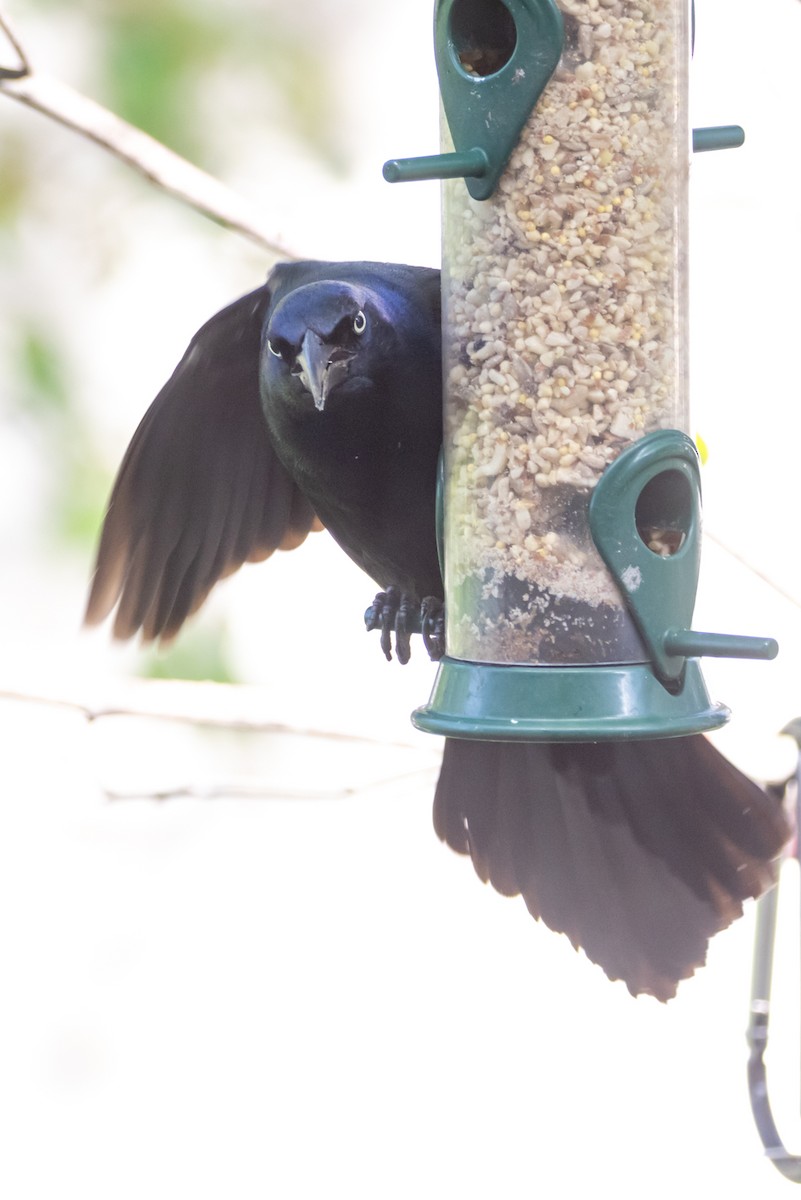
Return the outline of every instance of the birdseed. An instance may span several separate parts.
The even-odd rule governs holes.
[[[635,661],[644,656],[618,589],[595,549],[586,519],[590,494],[602,473],[626,446],[653,430],[686,425],[685,330],[686,183],[689,141],[683,97],[688,34],[685,5],[669,0],[562,0],[567,35],[563,59],[528,122],[493,197],[472,201],[462,180],[443,185],[446,412],[446,547],[449,606],[448,653],[473,660],[562,662]]]

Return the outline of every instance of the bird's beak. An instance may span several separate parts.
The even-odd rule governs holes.
[[[329,394],[348,374],[348,364],[352,356],[341,348],[326,342],[314,330],[308,330],[304,337],[300,351],[296,358],[291,372],[298,376],[303,387],[311,394],[315,407],[319,411],[323,411]]]

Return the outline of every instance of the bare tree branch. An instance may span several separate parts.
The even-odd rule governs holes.
[[[413,740],[392,740],[334,730],[292,725],[265,719],[257,715],[260,704],[260,689],[244,685],[194,681],[141,679],[125,683],[122,703],[92,704],[76,696],[29,690],[23,687],[0,687],[0,700],[65,709],[81,715],[90,723],[113,717],[141,718],[237,732],[283,735],[400,749],[415,748]]]
[[[20,63],[13,67],[0,67],[0,92],[48,116],[106,149],[137,171],[152,183],[221,225],[241,234],[281,258],[299,258],[264,222],[254,206],[213,177],[204,172],[151,137],[67,85],[33,70],[21,43],[13,32],[6,16],[0,10],[0,29],[17,55]]]
[[[439,744],[432,745],[430,753],[410,740],[403,741],[303,726],[294,726],[261,718],[258,711],[262,705],[261,689],[248,686],[166,680],[126,680],[121,686],[120,703],[93,704],[72,694],[0,686],[0,702],[46,706],[77,714],[93,725],[112,716],[188,725],[200,728],[307,739],[404,752],[397,763],[407,769],[381,772],[377,777],[362,779],[356,784],[331,784],[324,787],[279,785],[257,778],[251,781],[239,778],[189,779],[162,787],[148,785],[122,790],[98,782],[99,789],[108,801],[162,801],[186,798],[205,802],[221,800],[275,800],[338,801],[406,781],[433,779],[439,768]],[[413,767],[407,757],[410,752],[413,756]]]
[[[0,28],[19,59],[19,66],[11,68],[0,67],[0,79],[15,79],[30,74],[30,64],[22,46],[4,15],[0,11]]]

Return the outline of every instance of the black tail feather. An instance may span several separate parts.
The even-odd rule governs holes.
[[[758,896],[775,882],[776,861],[790,832],[778,802],[730,764],[702,735],[685,738],[601,743],[498,743],[448,739],[434,802],[434,823],[437,834],[457,852],[470,854],[479,877],[505,895],[522,894],[530,913],[566,936],[613,979],[623,979],[633,994],[647,993],[665,1001],[675,994],[678,983],[705,962],[708,940],[741,914],[744,899]]]

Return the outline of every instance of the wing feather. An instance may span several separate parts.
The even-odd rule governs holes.
[[[141,630],[144,641],[173,638],[189,615],[201,605],[216,582],[248,561],[261,561],[279,548],[289,549],[301,544],[310,530],[320,527],[310,504],[276,456],[263,416],[259,392],[259,361],[262,330],[272,298],[267,284],[220,311],[195,335],[179,365],[144,416],[128,448],[115,481],[101,535],[85,619],[88,624],[98,624],[117,607],[113,636],[125,640]]]

